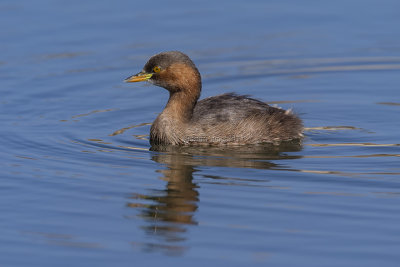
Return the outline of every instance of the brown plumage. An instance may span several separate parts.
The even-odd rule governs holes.
[[[225,144],[236,144],[279,143],[285,141],[301,140],[303,128],[301,120],[289,111],[274,107],[255,99],[230,93],[211,97],[198,101],[201,90],[201,77],[199,71],[188,56],[178,51],[164,52],[151,57],[144,67],[143,71],[126,79],[126,82],[148,81],[169,91],[170,95],[168,102],[162,113],[156,119],[152,125],[150,133],[150,141],[151,145],[162,144],[182,145],[197,144],[210,144],[214,145]]]

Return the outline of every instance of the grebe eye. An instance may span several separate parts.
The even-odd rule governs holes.
[[[157,73],[161,71],[161,68],[157,66],[156,65],[153,69],[154,72]]]

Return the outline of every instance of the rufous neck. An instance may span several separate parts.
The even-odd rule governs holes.
[[[196,104],[200,94],[200,88],[197,92],[186,92],[184,91],[170,92],[170,96],[167,104],[163,112],[163,114],[169,117],[184,123],[189,121],[192,117],[194,108]]]

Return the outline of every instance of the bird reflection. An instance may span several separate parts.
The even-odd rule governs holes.
[[[270,160],[287,159],[300,157],[287,155],[283,152],[298,151],[302,148],[298,143],[276,146],[207,147],[155,146],[151,148],[152,153],[152,160],[160,164],[163,168],[156,171],[162,174],[161,179],[166,181],[166,187],[162,190],[151,189],[147,194],[132,194],[129,198],[128,207],[141,209],[139,216],[147,223],[142,227],[144,231],[155,240],[145,244],[138,244],[147,251],[160,250],[169,254],[182,254],[186,248],[182,244],[187,238],[187,232],[190,226],[199,224],[194,216],[198,208],[199,197],[198,186],[192,176],[197,170],[197,166],[209,166],[250,168],[265,169],[278,168],[278,164],[270,162]],[[227,179],[223,177],[207,175],[207,179]]]

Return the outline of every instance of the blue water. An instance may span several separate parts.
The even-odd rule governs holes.
[[[246,2],[184,1],[17,1],[3,0],[0,4],[0,94],[0,266],[157,266],[161,265],[222,266],[398,266],[400,246],[400,121],[400,34],[400,2],[394,0],[380,1],[250,1]],[[284,108],[291,108],[304,120],[306,137],[302,146],[221,148],[150,148],[148,137],[150,125],[167,101],[168,95],[164,89],[144,84],[124,84],[123,79],[140,70],[151,55],[167,50],[179,50],[189,54],[204,77],[202,97],[228,92],[246,94]]]

